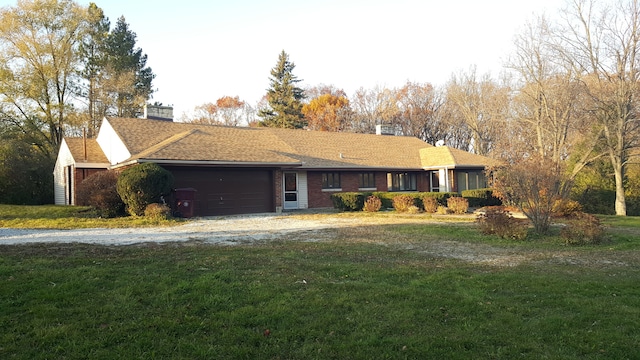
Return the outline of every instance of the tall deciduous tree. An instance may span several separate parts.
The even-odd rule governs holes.
[[[0,12],[0,112],[3,128],[11,128],[20,132],[24,141],[34,145],[44,154],[52,158],[56,153],[65,131],[69,114],[74,112],[74,90],[71,84],[78,81],[81,62],[78,49],[81,42],[81,35],[86,24],[86,11],[74,2],[67,0],[25,0],[18,2],[16,7],[3,8]]]
[[[417,137],[433,145],[439,140],[448,141],[451,133],[450,127],[442,116],[441,109],[443,103],[443,99],[439,92],[430,84],[427,83],[423,84],[408,82],[395,92],[398,110],[395,121],[394,121],[400,129],[403,135]]]
[[[254,110],[250,105],[243,101],[237,96],[233,97],[227,96],[220,98],[214,103],[207,103],[200,105],[195,108],[194,115],[190,118],[185,118],[184,121],[212,125],[239,126],[243,124],[248,124],[253,120]]]
[[[326,93],[311,99],[308,103],[303,106],[302,111],[307,121],[309,129],[313,130],[330,131],[339,131],[343,130],[345,123],[345,116],[348,112],[349,106],[349,101],[346,96],[336,95],[330,93]]]
[[[385,87],[376,86],[374,89],[368,90],[361,88],[355,91],[351,99],[351,107],[354,112],[348,128],[353,132],[360,133],[371,133],[375,132],[376,125],[384,124],[389,125],[394,125],[399,110],[397,104],[397,100],[394,91]]]
[[[305,126],[304,116],[302,112],[302,101],[305,97],[303,90],[295,85],[301,81],[292,73],[296,65],[289,60],[289,55],[283,50],[280,54],[276,66],[271,70],[270,85],[266,96],[269,106],[268,108],[261,109],[258,114],[262,119],[261,126],[287,128],[301,128]]]
[[[489,155],[493,149],[500,132],[504,129],[508,111],[509,101],[509,89],[497,83],[487,75],[477,78],[475,66],[469,72],[458,76],[454,75],[447,86],[446,104],[452,109],[449,113],[454,116],[459,116],[471,133],[472,138],[471,149],[474,153],[482,155]]]
[[[588,114],[584,107],[589,102],[585,94],[584,82],[572,67],[557,61],[560,56],[552,25],[545,17],[538,17],[535,23],[529,24],[522,33],[518,35],[515,42],[516,51],[509,65],[520,77],[521,83],[513,100],[514,121],[519,132],[517,137],[521,140],[519,146],[526,155],[535,152],[556,162],[564,161],[572,154],[570,176],[574,177],[585,165],[599,156],[594,150],[597,144],[598,130],[588,120]]]
[[[603,3],[592,0],[573,0],[567,12],[564,25],[556,35],[563,52],[563,60],[583,76],[593,104],[590,110],[602,131],[605,152],[612,165],[616,188],[615,211],[617,215],[626,215],[625,182],[625,170],[632,154],[631,150],[639,145],[638,98],[640,75],[640,5],[638,0],[620,1],[614,6],[607,2]]]

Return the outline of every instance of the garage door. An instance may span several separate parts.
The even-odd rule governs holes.
[[[272,170],[232,169],[216,169],[196,168],[164,167],[173,173],[175,182],[174,188],[193,188],[197,191],[195,195],[196,205],[195,216],[207,216],[252,213],[274,212],[273,179]]]

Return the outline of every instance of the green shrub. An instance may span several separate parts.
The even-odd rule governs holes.
[[[391,192],[375,192],[371,194],[377,197],[381,200],[382,208],[390,209],[393,208],[393,197],[397,196],[398,194],[399,193]]]
[[[614,203],[615,205],[615,191],[613,190],[588,188],[578,194],[572,194],[571,198],[581,204],[584,212],[594,214],[602,214],[611,215],[615,214]]]
[[[155,163],[143,163],[124,170],[118,178],[117,187],[118,193],[126,205],[127,210],[131,215],[138,216],[142,216],[147,205],[160,202],[161,197],[170,193],[173,183],[173,177],[171,173]]]
[[[571,220],[568,221],[566,225],[561,231],[560,236],[564,239],[566,244],[571,245],[577,245],[600,244],[605,240],[605,235],[604,228],[601,224],[599,219],[595,215],[580,212],[576,212],[571,216]]]
[[[424,210],[424,198],[432,198],[436,200],[441,206],[446,206],[446,198],[454,196],[460,196],[456,193],[452,192],[382,192],[373,192],[371,194],[379,198],[382,203],[382,207],[387,209],[394,208],[393,201],[394,198],[400,195],[403,195],[411,197],[414,199],[414,205],[420,207],[418,208]]]
[[[434,213],[437,211],[438,207],[438,203],[436,198],[432,197],[423,197],[422,200],[424,211],[428,213]]]
[[[377,212],[381,209],[382,205],[382,201],[377,196],[371,195],[370,195],[365,202],[363,208],[364,211],[369,212]]]
[[[462,197],[449,197],[447,200],[447,207],[455,214],[463,214],[467,212],[469,207],[469,203],[468,200]]]
[[[166,220],[171,218],[171,210],[168,205],[157,203],[154,203],[147,205],[144,211],[144,216],[150,219],[155,220]]]
[[[112,171],[100,171],[89,176],[80,183],[76,189],[76,203],[81,206],[89,206],[95,209],[98,215],[106,218],[110,218],[124,215],[124,211],[125,205],[117,191],[117,186],[118,176],[116,172]]]
[[[363,209],[365,200],[369,193],[351,192],[339,192],[331,195],[331,198],[334,208],[343,211],[360,211]]]
[[[410,208],[410,207],[415,206],[415,198],[412,196],[407,194],[403,194],[401,195],[396,195],[393,199],[393,207],[396,211],[401,212],[408,212]]]
[[[527,224],[516,219],[506,210],[502,207],[487,207],[484,212],[477,217],[476,222],[481,232],[487,235],[496,235],[503,239],[524,240],[527,236]]]
[[[502,205],[501,200],[493,195],[493,190],[489,188],[484,188],[482,189],[465,190],[461,192],[461,196],[467,199],[470,207],[474,207],[497,206]]]

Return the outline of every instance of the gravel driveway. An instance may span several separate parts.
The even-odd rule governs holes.
[[[181,242],[193,240],[215,244],[235,244],[272,239],[282,235],[298,232],[307,232],[312,235],[318,230],[357,225],[361,224],[361,220],[330,217],[319,219],[302,218],[285,214],[258,214],[252,215],[217,217],[194,219],[180,225],[169,227],[159,227],[112,229],[85,229],[63,230],[23,229],[0,228],[0,244],[8,245],[34,243],[80,243],[110,245],[128,245],[149,242]],[[312,239],[313,235],[306,237]]]

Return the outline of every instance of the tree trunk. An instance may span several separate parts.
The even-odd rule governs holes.
[[[616,188],[615,209],[616,215],[621,216],[627,216],[626,205],[625,191],[623,182],[624,178],[624,169],[623,164],[614,161],[614,172]]]

